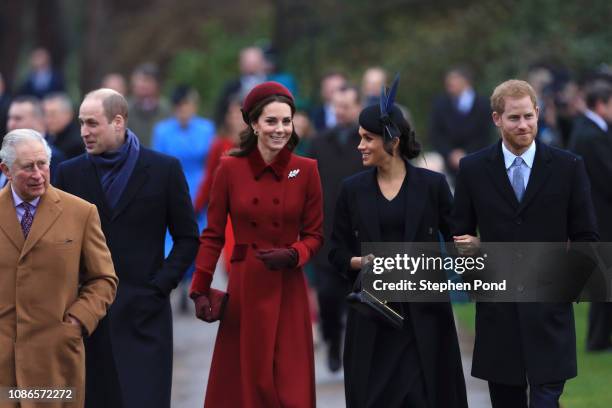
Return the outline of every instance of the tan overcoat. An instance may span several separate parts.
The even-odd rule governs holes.
[[[117,279],[95,205],[50,186],[40,200],[29,235],[25,240],[18,220],[9,183],[0,192],[0,387],[73,387],[76,391],[76,401],[71,403],[36,403],[32,401],[21,401],[21,407],[82,407],[84,399],[85,364],[82,334],[78,326],[63,322],[68,313],[81,321],[87,334],[92,333],[114,299],[117,285]],[[9,403],[0,401],[0,407],[16,407],[16,403]]]

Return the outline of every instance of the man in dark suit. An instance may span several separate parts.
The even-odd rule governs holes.
[[[32,96],[40,99],[50,93],[57,92],[65,92],[64,78],[60,71],[53,68],[49,52],[44,48],[38,48],[32,51],[30,58],[30,65],[31,69],[26,79],[19,89],[18,95]]]
[[[6,132],[6,126],[8,111],[10,106],[11,98],[9,91],[4,80],[1,71],[0,74],[0,145]],[[0,182],[0,188],[2,185]]]
[[[358,172],[363,170],[361,155],[357,149],[360,139],[358,131],[358,118],[361,109],[359,91],[353,87],[343,87],[334,94],[333,101],[338,123],[337,126],[314,139],[311,148],[311,157],[317,160],[318,167],[323,191],[324,211],[324,246],[315,256],[312,262],[315,272],[315,281],[319,306],[322,335],[328,346],[328,367],[333,373],[341,368],[341,344],[345,306],[345,299],[350,289],[347,284],[346,280],[341,277],[327,259],[330,248],[329,244],[333,225],[333,215],[342,180]]]
[[[491,95],[492,118],[501,135],[501,141],[461,160],[457,181],[453,214],[455,242],[460,253],[472,254],[478,247],[480,240],[490,242],[547,242],[596,241],[598,237],[589,184],[583,161],[573,154],[536,142],[538,112],[535,92],[527,82],[516,80],[509,80],[499,85]],[[490,303],[476,304],[476,335],[473,359],[472,376],[488,380],[493,408],[527,408],[527,386],[529,386],[529,408],[556,408],[566,380],[576,376],[576,344],[572,303]],[[481,238],[475,237],[478,230]]]
[[[322,78],[320,84],[320,88],[321,104],[313,108],[310,114],[315,129],[320,132],[333,128],[337,124],[337,120],[332,101],[334,93],[342,87],[346,85],[346,79],[344,75],[338,72],[332,71],[325,74]]]
[[[44,114],[44,118],[49,138],[58,149],[64,153],[67,159],[78,156],[85,151],[83,142],[80,136],[80,132],[78,124],[75,119],[73,104],[69,96],[64,93],[54,93],[46,96],[42,103]]]
[[[46,131],[46,127],[44,121],[44,115],[41,103],[38,99],[32,96],[18,96],[12,100],[9,108],[7,122],[7,130],[10,131],[17,129],[22,129],[26,128],[35,130],[43,135],[47,141],[52,151],[52,155],[50,169],[52,181],[57,169],[58,165],[67,158],[61,150],[60,150],[50,141]]]
[[[610,129],[612,122],[612,86],[604,82],[592,84],[586,88],[586,98],[587,110],[576,119],[570,141],[572,150],[583,158],[592,187],[592,197],[602,241],[607,242],[612,242],[612,183],[612,133]],[[612,303],[595,302],[591,305],[589,313],[589,325],[587,341],[587,351],[605,351],[612,352]]]
[[[445,77],[445,84],[446,92],[435,100],[431,115],[429,137],[434,149],[444,157],[448,173],[452,176],[457,175],[459,160],[467,154],[472,153],[488,145],[491,139],[490,107],[486,99],[476,93],[472,86],[471,75],[467,69],[458,67],[448,71]]]
[[[198,247],[198,230],[185,178],[178,160],[142,147],[134,133],[127,129],[128,105],[123,96],[111,89],[99,89],[86,96],[80,108],[79,119],[87,153],[65,162],[60,167],[56,176],[57,186],[90,202],[96,204],[120,282],[116,300],[97,331],[86,341],[86,407],[169,407],[172,375],[172,319],[169,296],[194,258]],[[164,239],[167,228],[171,233],[174,243],[171,253],[164,260]]]

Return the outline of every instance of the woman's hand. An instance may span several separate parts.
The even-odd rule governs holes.
[[[354,270],[360,270],[363,266],[364,265],[370,262],[374,259],[374,254],[370,254],[365,256],[359,257],[352,257],[350,261],[350,268]]]
[[[295,268],[298,263],[298,252],[293,248],[274,248],[272,249],[265,249],[256,251],[255,257],[263,262],[266,266],[268,268],[272,270],[288,269]]]
[[[195,313],[197,318],[206,322],[210,322],[214,321],[212,314],[211,304],[208,296],[204,295],[197,295],[192,297],[195,307]]]
[[[477,237],[465,234],[467,235],[453,236],[454,242],[456,247],[459,254],[463,256],[471,256],[476,255],[480,247],[480,239]]]

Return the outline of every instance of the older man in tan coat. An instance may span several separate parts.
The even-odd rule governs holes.
[[[18,407],[18,401],[9,400],[9,391],[6,387],[22,389],[73,389],[71,401],[41,402],[42,393],[34,394],[20,401],[21,407],[82,407],[84,399],[84,350],[82,336],[91,334],[115,297],[117,278],[95,206],[49,185],[50,148],[38,132],[27,129],[19,129],[8,133],[4,139],[0,153],[1,167],[9,182],[0,192],[0,391],[0,407]]]

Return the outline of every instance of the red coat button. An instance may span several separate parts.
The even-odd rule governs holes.
[[[277,205],[281,202],[280,201],[278,198],[274,198],[273,201],[274,204]]]
[[[254,199],[253,197],[252,203],[255,205],[257,205],[259,201],[259,200],[256,196]]]

